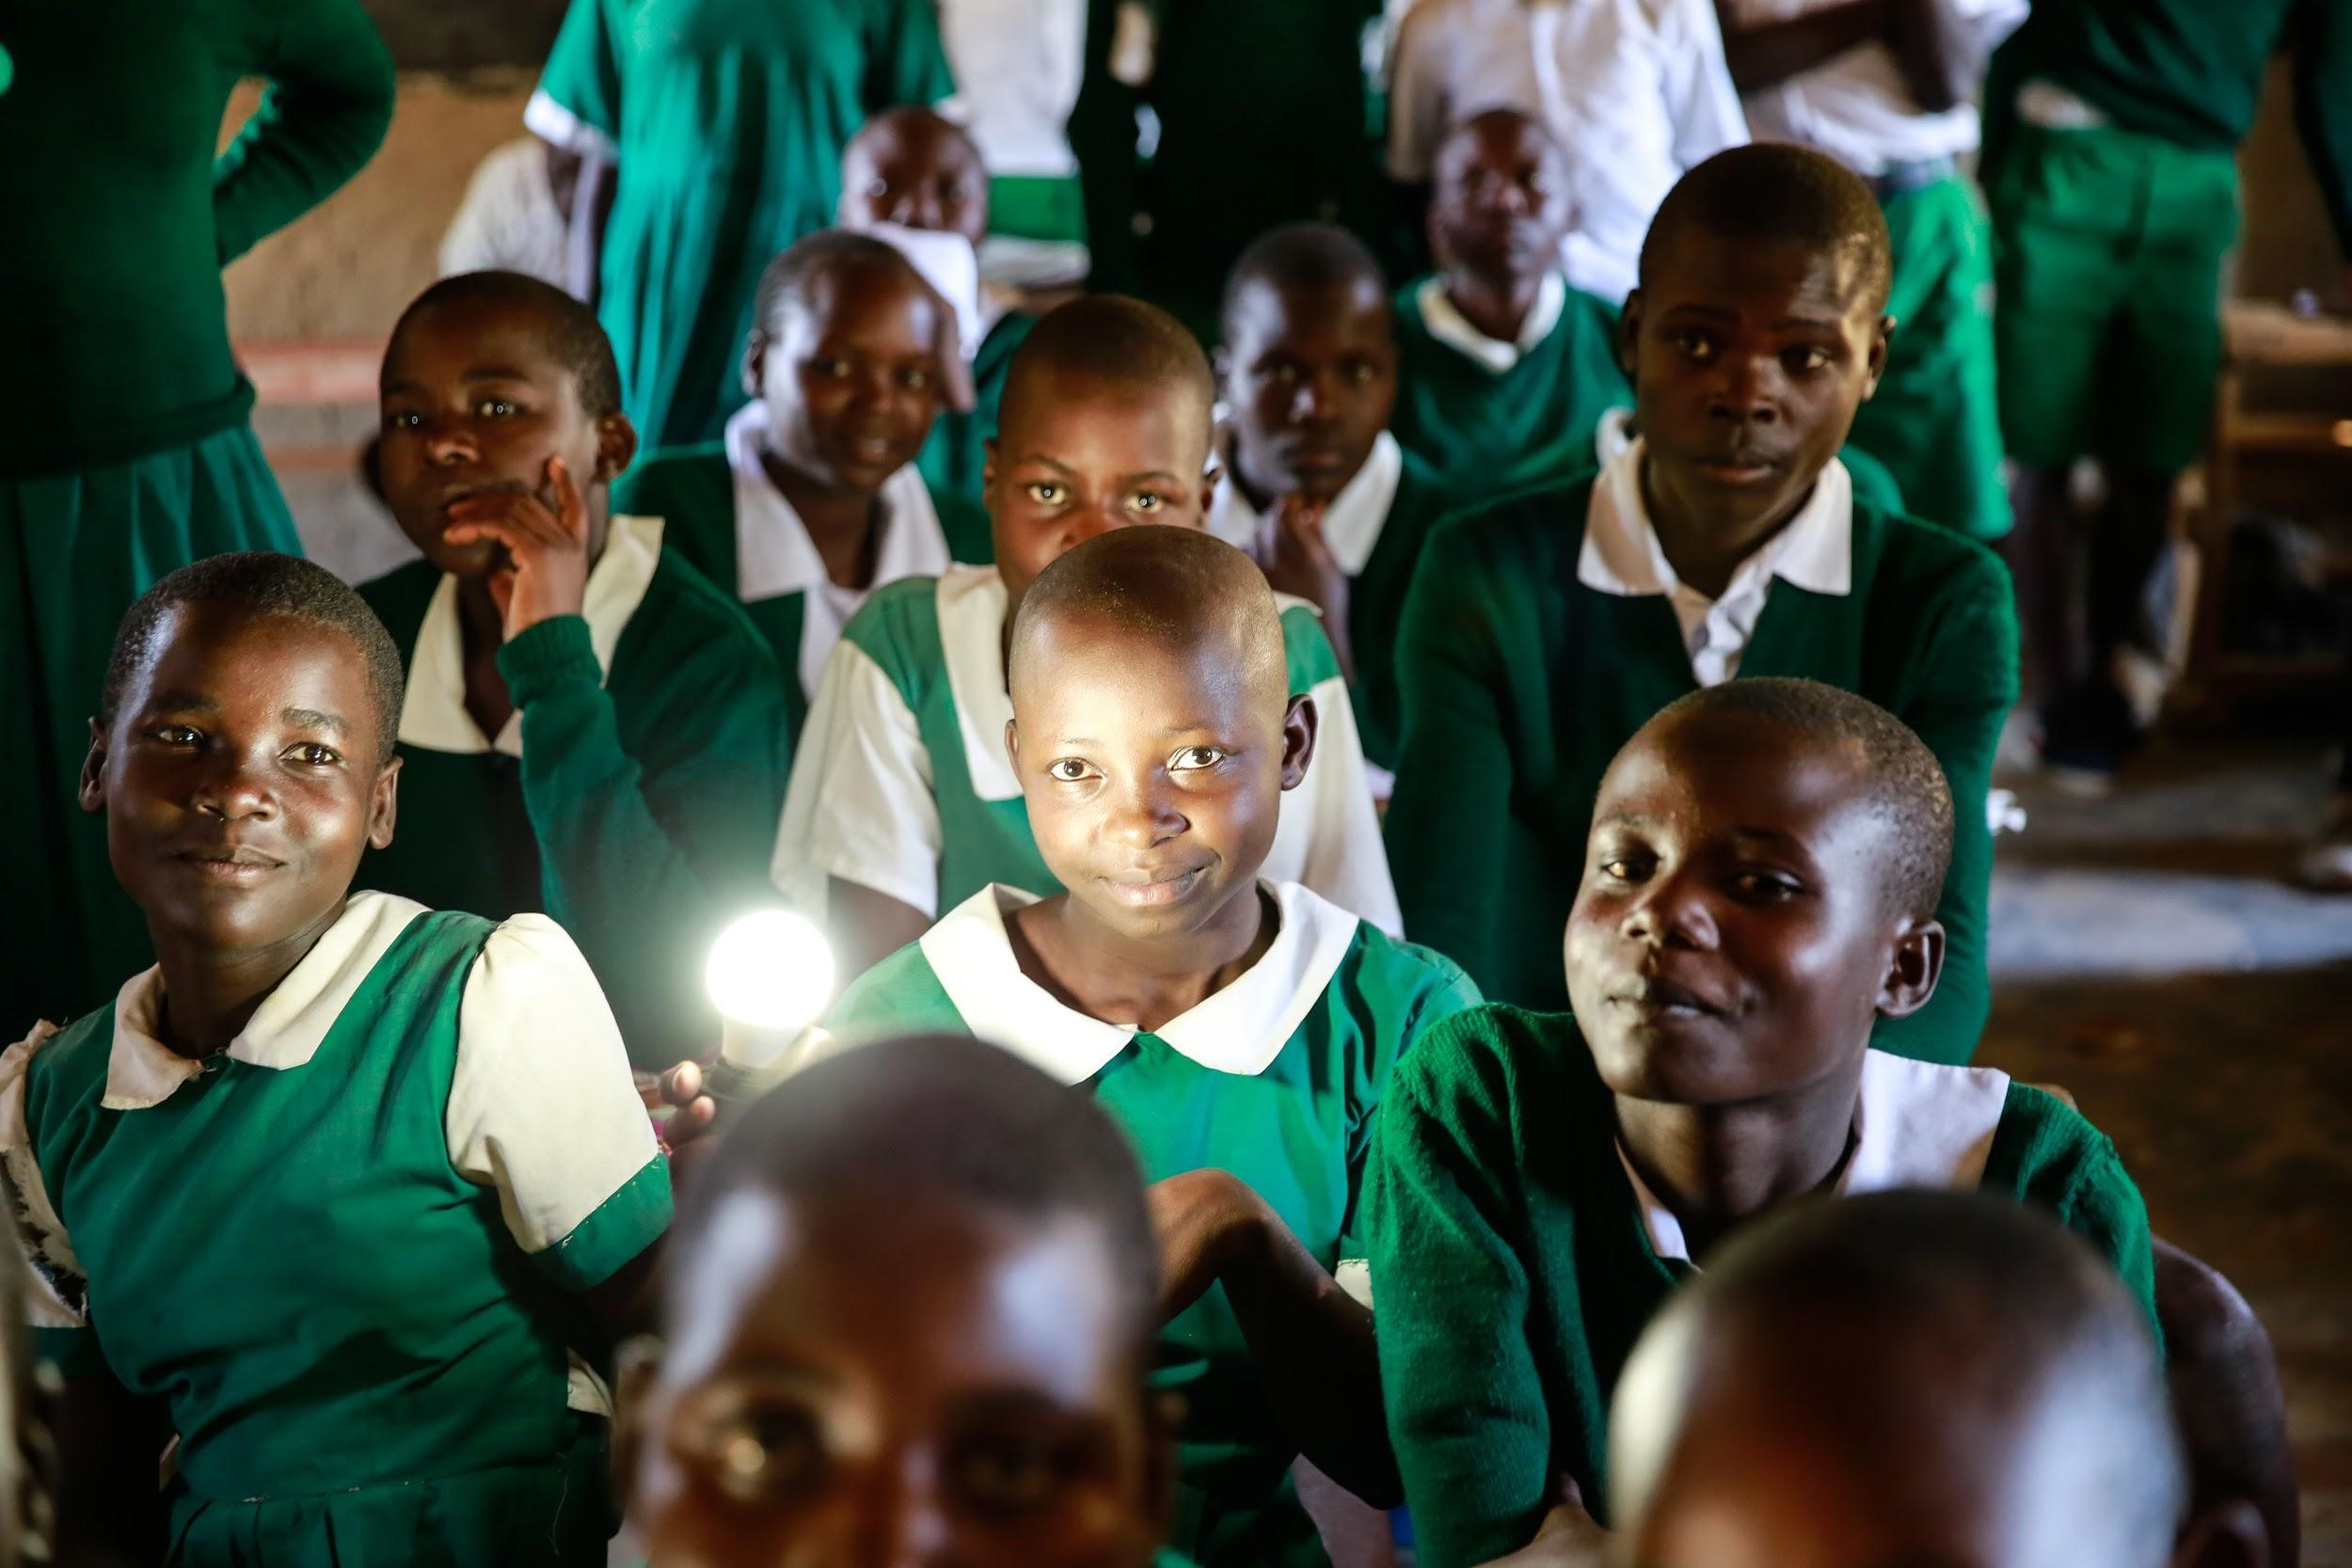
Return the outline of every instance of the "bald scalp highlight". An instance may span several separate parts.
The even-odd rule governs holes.
[[[1172,315],[1142,301],[1116,294],[1094,294],[1071,301],[1047,313],[1013,353],[1000,404],[999,428],[1011,426],[1032,400],[1093,394],[1119,400],[1163,400],[1183,411],[1197,436],[1201,468],[1206,469],[1216,391],[1212,365],[1199,340]]]
[[[1299,223],[1277,227],[1256,239],[1243,251],[1231,271],[1222,299],[1223,334],[1229,342],[1236,336],[1238,310],[1251,289],[1263,287],[1279,293],[1307,291],[1362,293],[1384,304],[1389,291],[1386,276],[1377,260],[1360,239],[1345,230],[1327,224]]]
[[[1857,283],[1873,315],[1883,313],[1889,295],[1892,269],[1891,242],[1883,210],[1869,187],[1843,165],[1820,152],[1785,143],[1753,143],[1720,151],[1690,169],[1663,198],[1645,237],[1638,262],[1639,285],[1646,291],[1662,258],[1686,239],[1700,242],[1788,242],[1851,258],[1858,265]]]

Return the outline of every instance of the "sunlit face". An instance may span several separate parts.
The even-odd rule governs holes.
[[[988,233],[990,201],[987,174],[967,140],[944,122],[930,115],[894,115],[868,127],[853,139],[844,158],[842,216],[845,226],[859,230],[884,221],[914,229],[960,233],[977,245]]]
[[[752,338],[745,362],[746,388],[766,404],[771,442],[786,463],[823,483],[852,490],[875,490],[917,456],[943,405],[941,306],[906,268],[845,269],[811,280],[801,307],[789,302]]]
[[[1023,1221],[938,1194],[849,1190],[818,1197],[744,1189],[723,1199],[695,1261],[698,1286],[673,1323],[666,1357],[643,1405],[625,1413],[634,1453],[631,1507],[654,1568],[1144,1568],[1165,1528],[1166,1435],[1145,1402],[1143,1348],[1105,1237],[1081,1217]]]
[[[1312,740],[1311,698],[1295,703],[1247,669],[1229,636],[1206,632],[1181,648],[1095,619],[1061,616],[1025,628],[1009,738],[1040,854],[1077,905],[1106,929],[1137,942],[1187,935],[1208,926],[1238,897],[1253,897],[1257,877],[1276,835],[1281,794],[1302,781]]]
[[[1042,569],[1078,544],[1114,529],[1141,524],[1203,528],[1211,497],[1208,410],[1188,395],[1155,395],[1075,375],[1047,373],[1009,386],[999,417],[998,435],[989,443],[984,483],[996,563],[1015,607]]]
[[[1859,404],[1871,393],[1883,366],[1889,327],[1865,280],[1863,262],[1852,249],[1824,251],[1797,242],[1722,242],[1695,225],[1685,225],[1652,260],[1645,284],[1628,300],[1623,325],[1647,458],[1645,483],[1653,507],[1732,539],[1743,538],[1793,515],[1845,441]]]
[[[345,634],[309,621],[199,601],[167,610],[147,660],[127,683],[86,765],[80,798],[86,809],[105,813],[110,861],[119,882],[144,912],[158,946],[185,942],[219,955],[304,951],[340,912],[363,851],[391,842],[397,763],[379,754],[377,721],[363,655]]]
[[[1388,299],[1369,279],[1358,287],[1279,290],[1263,281],[1244,286],[1228,314],[1225,384],[1234,431],[1233,465],[1254,487],[1272,495],[1298,494],[1311,500],[1330,500],[1361,469],[1390,419],[1397,390],[1397,370]]]
[[[1519,115],[1482,115],[1458,130],[1439,148],[1428,221],[1431,245],[1441,265],[1492,277],[1531,277],[1558,268],[1561,244],[1573,219],[1565,164],[1557,145],[1540,126]]]

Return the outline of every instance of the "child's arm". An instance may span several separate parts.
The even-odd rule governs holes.
[[[257,34],[250,70],[269,81],[256,110],[215,165],[213,202],[219,258],[224,264],[310,209],[359,170],[381,144],[391,120],[395,89],[392,62],[373,23],[356,0],[267,0],[250,7]]]
[[[1292,687],[1312,698],[1317,730],[1305,778],[1283,804],[1284,824],[1296,832],[1303,824],[1305,838],[1296,880],[1392,937],[1402,934],[1402,920],[1351,695],[1321,619],[1301,607],[1285,612],[1286,643],[1292,645]]]
[[[866,112],[872,116],[899,105],[944,105],[956,95],[957,87],[939,30],[937,7],[933,0],[885,0],[867,8],[872,21],[866,40],[867,64],[865,91]]]

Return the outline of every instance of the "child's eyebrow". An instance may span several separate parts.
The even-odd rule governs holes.
[[[348,736],[349,725],[339,716],[303,707],[289,707],[281,710],[280,719],[291,726],[322,729],[340,736]]]
[[[151,695],[148,705],[152,708],[210,713],[218,711],[218,703],[211,696],[186,691],[169,690]]]

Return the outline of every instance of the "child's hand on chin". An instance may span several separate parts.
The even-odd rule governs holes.
[[[487,584],[503,618],[504,637],[509,641],[543,620],[581,613],[589,567],[586,508],[563,459],[551,456],[546,465],[546,496],[519,491],[492,491],[467,497],[450,505],[443,537],[453,546],[486,541],[501,546],[510,564],[495,572]]]
[[[1605,1568],[1610,1561],[1609,1533],[1597,1525],[1581,1503],[1581,1491],[1573,1478],[1563,1474],[1558,1479],[1559,1497],[1528,1546],[1487,1564],[1485,1568]]]

